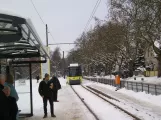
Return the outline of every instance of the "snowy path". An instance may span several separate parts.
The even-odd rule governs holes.
[[[66,85],[66,81],[67,80],[61,79],[60,80],[62,87],[62,88],[59,92],[59,94],[58,98],[60,102],[54,104],[55,108],[55,115],[58,117],[54,118],[51,118],[50,115],[49,110],[50,112],[49,105],[48,103],[48,113],[49,117],[46,119],[44,120],[52,120],[50,119],[59,120],[95,120],[93,116],[79,99],[73,91],[70,86]],[[44,114],[43,113],[43,105],[42,100],[38,93],[38,85],[36,82],[36,80],[33,80],[33,98],[34,116],[30,118],[26,118],[25,120],[43,120],[42,118]],[[20,99],[18,103],[19,106],[22,111],[23,112],[27,112],[29,109],[29,102],[27,102],[29,98],[28,94],[19,94]],[[26,85],[21,86],[17,85],[16,88],[19,92],[22,91],[27,92],[29,88],[29,84],[27,80],[26,83]]]
[[[79,95],[80,96],[84,99],[85,103],[89,106],[98,117],[101,120],[130,120],[134,119],[132,118],[126,114],[121,111],[117,109],[113,106],[101,99],[96,96],[82,87],[78,85],[79,86],[73,86],[74,89]]]
[[[101,86],[101,84],[94,84],[92,85],[93,84],[89,85],[91,87],[101,91],[106,94],[111,96],[119,100],[120,102],[121,103],[117,102],[118,105],[120,105],[122,107],[126,108],[130,112],[138,116],[140,116],[140,118],[147,120],[160,120],[161,118],[161,107],[147,102],[136,99],[133,97],[128,96],[122,93],[117,92],[113,90],[109,89],[106,87]],[[116,102],[117,101],[110,100],[112,101],[116,103]],[[139,111],[139,112],[137,111],[138,109]],[[88,85],[87,83],[86,85]]]

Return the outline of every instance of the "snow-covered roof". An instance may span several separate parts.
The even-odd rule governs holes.
[[[0,10],[0,14],[8,15],[18,17],[26,19],[24,18],[26,17],[20,16],[22,15],[17,14],[12,11],[1,9]]]
[[[38,34],[35,29],[34,25],[33,25],[31,20],[20,16],[14,13],[8,11],[0,10],[0,33],[1,37],[0,42],[0,58],[20,58],[37,57],[41,57],[50,58],[48,53],[44,47]]]
[[[142,71],[143,72],[147,70],[143,67],[138,67],[136,70]]]

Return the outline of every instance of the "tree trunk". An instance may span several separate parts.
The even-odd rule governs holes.
[[[105,67],[105,75],[109,74],[108,73],[107,68],[108,64],[106,62]]]
[[[157,58],[158,64],[158,77],[161,77],[161,54],[160,55],[159,54]]]
[[[90,76],[90,66],[88,64],[88,76]]]

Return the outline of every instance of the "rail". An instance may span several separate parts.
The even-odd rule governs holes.
[[[121,107],[120,107],[116,104],[112,102],[105,98],[107,98],[112,99],[118,102],[121,102],[115,98],[112,97],[107,95],[108,94],[104,94],[104,93],[92,88],[88,86],[86,87],[81,85],[83,88],[92,93],[103,100],[107,102],[113,106],[116,106],[114,107],[122,111],[133,118],[135,119],[133,120],[142,120],[140,118],[133,114]],[[101,95],[103,96],[100,96]]]
[[[95,118],[97,120],[99,120],[98,116],[94,113],[94,112],[85,102],[79,95],[72,86],[71,87],[74,92],[82,102],[87,108]]]

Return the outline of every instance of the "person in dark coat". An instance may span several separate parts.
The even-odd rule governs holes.
[[[61,85],[57,77],[56,78],[55,74],[49,82],[50,84],[53,83],[53,90],[52,88],[53,94],[53,101],[55,102],[59,102],[57,99],[58,94],[58,90],[62,89],[61,88]]]
[[[37,82],[38,83],[39,83],[39,79],[40,79],[39,75],[36,76]]]
[[[9,107],[9,115],[11,119],[12,120],[16,120],[17,118],[18,108],[16,100],[14,97],[10,96],[10,87],[6,86],[8,87],[4,87],[3,91],[7,97],[8,98],[8,102],[9,104],[8,103]]]
[[[14,104],[12,105],[15,106],[13,110],[13,114],[12,116],[16,115],[15,114],[14,112],[17,111],[17,120],[19,115],[18,114],[17,108],[18,110],[17,105],[17,103],[16,103],[19,99],[17,92],[13,84],[14,84],[14,78],[11,74],[7,74],[6,79],[4,86],[9,87],[10,92],[9,90],[10,93],[8,99],[9,97],[10,102],[14,102],[10,104]]]
[[[4,85],[6,78],[6,76],[1,74],[0,75],[0,120],[11,120],[10,112],[10,108],[8,98],[5,94],[4,91]]]
[[[42,118],[47,118],[47,102],[49,99],[51,113],[51,117],[56,117],[54,114],[54,107],[53,109],[54,106],[52,96],[52,90],[51,90],[53,87],[53,85],[48,83],[49,79],[49,74],[46,73],[45,75],[45,79],[44,77],[43,81],[40,82],[38,92],[39,90],[39,93],[43,100],[44,108],[44,117]]]

